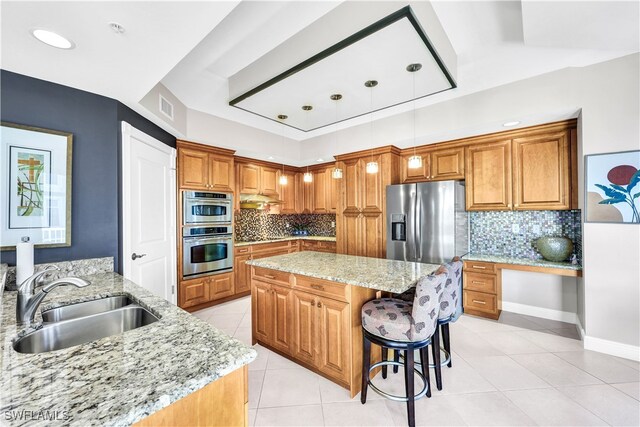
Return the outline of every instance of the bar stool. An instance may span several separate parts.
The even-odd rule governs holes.
[[[366,303],[362,306],[363,353],[361,402],[365,405],[368,386],[384,397],[398,401],[407,402],[408,423],[410,427],[415,426],[415,400],[427,395],[431,397],[428,363],[428,346],[433,340],[433,335],[437,328],[440,301],[447,276],[445,267],[441,266],[435,274],[421,278],[416,287],[416,293],[413,303],[393,298],[385,298],[373,300]],[[370,381],[370,372],[381,365],[382,375],[386,379],[387,365],[399,366],[399,362],[386,360],[387,349],[404,352],[405,396],[392,395],[381,390]],[[383,361],[371,365],[370,360],[371,342],[382,347]],[[414,381],[414,371],[424,381],[424,387],[415,394]],[[421,371],[415,369],[414,350],[419,350],[423,362]]]
[[[442,383],[441,366],[447,365],[448,367],[452,366],[451,356],[449,323],[454,322],[459,318],[462,313],[462,275],[461,273],[463,264],[459,257],[454,257],[452,261],[444,265],[447,272],[447,277],[439,309],[438,325],[441,326],[435,332],[432,346],[434,363],[429,365],[430,368],[434,368],[435,372],[437,389],[442,391]],[[414,297],[415,289],[412,289],[399,296],[399,299],[406,301]],[[400,355],[397,351],[394,355],[394,362],[399,362]],[[444,360],[440,360],[440,353],[441,349],[444,354]],[[441,348],[439,338],[442,334],[443,348]],[[394,373],[398,373],[397,364],[393,369]]]

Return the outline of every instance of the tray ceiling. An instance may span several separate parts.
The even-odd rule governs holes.
[[[405,7],[331,47],[230,101],[230,105],[278,122],[278,115],[287,115],[284,124],[306,132],[327,126],[332,124],[454,88],[456,84],[409,7]],[[414,74],[407,71],[407,65],[420,63],[423,67]],[[378,85],[372,89],[365,87],[364,83],[369,80],[378,80]],[[342,94],[342,99],[336,102],[331,99],[331,94]],[[308,105],[313,107],[309,112],[301,108]]]

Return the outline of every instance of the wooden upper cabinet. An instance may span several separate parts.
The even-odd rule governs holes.
[[[473,145],[467,147],[466,158],[466,210],[511,210],[512,197],[511,156],[511,140],[497,142]]]
[[[242,163],[238,165],[239,169],[239,190],[241,194],[259,194],[261,187],[261,181],[260,183],[261,175],[260,166],[249,164]]]
[[[210,173],[210,188],[214,190],[232,192],[234,188],[234,162],[233,158],[209,154]]]
[[[402,183],[423,182],[429,180],[430,172],[429,166],[429,162],[430,158],[428,154],[422,153],[415,153],[416,155],[420,155],[422,158],[422,166],[418,168],[409,168],[408,162],[410,157],[414,155],[414,153],[410,153],[401,157]]]
[[[178,151],[178,178],[180,189],[205,190],[212,190],[228,192],[233,192],[234,188],[234,163],[233,150],[223,149],[194,143],[185,141],[178,141],[177,145]]]
[[[209,164],[209,154],[205,151],[200,151],[185,149],[178,149],[179,176],[180,186],[182,188],[199,189],[207,189],[209,182],[209,173],[210,169]]]
[[[313,213],[327,213],[329,210],[327,196],[328,185],[327,178],[326,169],[321,169],[313,172]]]
[[[362,172],[364,182],[363,203],[363,209],[366,211],[373,211],[381,213],[384,209],[383,202],[383,192],[386,191],[382,184],[382,156],[375,156],[372,160],[377,162],[379,166],[379,171],[376,173],[367,173],[365,168]],[[369,158],[367,162],[371,161]]]
[[[429,176],[431,180],[453,180],[464,179],[464,170],[465,166],[464,147],[463,147],[449,149],[437,150],[430,153],[430,174]]]
[[[343,211],[350,211],[362,209],[363,199],[362,195],[364,188],[363,180],[364,170],[364,161],[361,159],[353,159],[343,162],[343,174],[342,183],[344,190],[344,202]]]
[[[304,182],[303,178],[303,174],[301,174],[301,191],[303,203],[303,208],[301,213],[313,213],[314,209],[314,182]]]
[[[331,213],[336,213],[337,209],[338,196],[339,192],[339,179],[333,179],[333,173],[334,167],[326,168],[327,191],[327,195],[328,211]]]
[[[570,193],[571,189],[570,166],[570,131],[562,131],[549,134],[513,139],[513,162],[514,210],[554,210],[569,209],[571,201]]]
[[[279,196],[279,180],[280,172],[277,168],[266,167],[262,166],[264,167],[260,167],[261,178],[260,183],[260,194],[271,196]]]
[[[299,183],[295,173],[285,172],[285,176],[287,177],[287,185],[280,185],[280,199],[283,203],[280,207],[280,214],[293,214],[298,213],[296,209],[298,189],[299,187]]]

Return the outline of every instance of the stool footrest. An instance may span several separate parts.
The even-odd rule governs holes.
[[[386,360],[388,361],[383,361],[373,364],[369,369],[369,375],[367,379],[368,385],[377,393],[382,396],[391,400],[402,402],[406,402],[409,400],[408,396],[400,396],[391,394],[384,391],[380,389],[372,382],[370,377],[371,371],[378,367],[386,365],[399,366],[403,367],[405,365],[403,363],[392,361]],[[414,395],[413,400],[419,399],[423,397],[427,394],[428,390],[428,386],[426,381],[422,373],[418,369],[414,368],[414,372],[420,377],[423,383],[423,387],[420,392]]]

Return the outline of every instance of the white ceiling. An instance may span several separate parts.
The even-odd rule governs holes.
[[[276,123],[229,106],[229,78],[258,61],[339,6],[341,2],[264,1],[188,2],[179,1],[113,2],[1,1],[2,36],[0,64],[4,69],[63,84],[118,99],[169,130],[170,125],[142,108],[138,102],[160,81],[173,92],[188,108],[280,135],[283,129]],[[558,2],[522,0],[517,1],[431,1],[432,6],[458,57],[457,77],[458,88],[416,101],[417,108],[568,67],[580,67],[637,52],[640,36],[637,1],[578,1]],[[77,45],[76,49],[65,51],[48,47],[35,40],[28,32],[33,27],[49,28],[71,38]],[[287,137],[302,140],[368,122],[365,116],[312,132],[289,131]],[[411,110],[412,104],[408,103],[376,113],[375,118],[380,119]],[[106,24],[117,21],[127,29],[124,35],[114,34]],[[317,36],[314,40],[318,47],[331,38],[332,28],[328,26],[325,39]],[[378,1],[363,3],[370,8],[382,7]],[[397,10],[408,3],[397,2]]]

